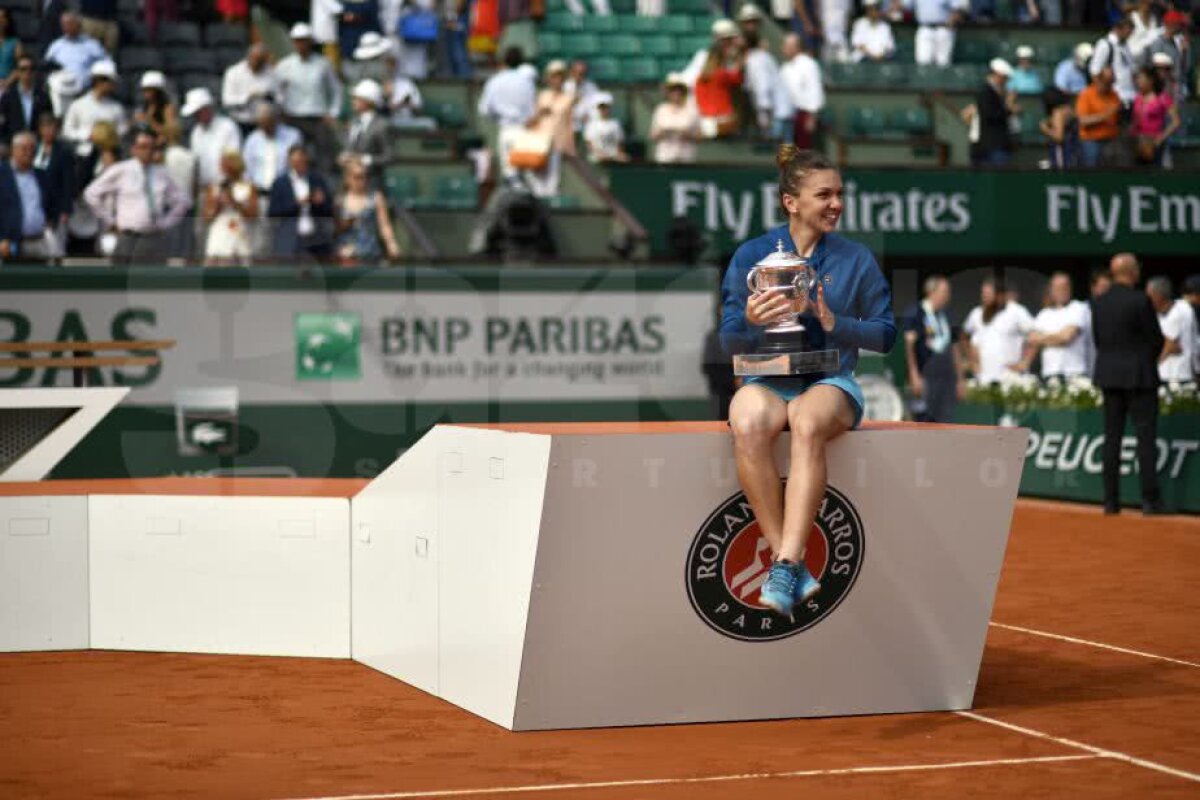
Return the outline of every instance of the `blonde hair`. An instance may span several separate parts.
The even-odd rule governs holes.
[[[777,149],[776,162],[779,169],[779,192],[781,196],[785,194],[796,196],[799,192],[806,177],[812,172],[838,169],[836,165],[824,154],[811,150],[803,150],[792,144],[783,144]]]
[[[120,139],[115,126],[111,122],[103,121],[98,121],[93,126],[90,139],[99,151],[118,151],[120,148]]]
[[[230,149],[223,152],[221,156],[221,164],[223,168],[226,164],[230,165],[233,177],[238,178],[244,174],[245,168],[245,163],[242,155],[238,150]]]

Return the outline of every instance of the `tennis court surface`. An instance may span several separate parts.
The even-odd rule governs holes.
[[[511,733],[351,661],[102,652],[0,654],[0,798],[431,798],[435,797],[656,798],[887,798],[1200,797],[1200,518],[1103,517],[1096,509],[1023,500],[1018,504],[973,712],[616,729]],[[795,690],[820,693],[818,682]],[[730,676],[729,681],[754,681],[747,674]]]

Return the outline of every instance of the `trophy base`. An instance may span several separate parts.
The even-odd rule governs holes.
[[[760,352],[734,355],[733,360],[734,375],[739,376],[782,376],[821,373],[837,373],[840,364],[839,351],[835,349],[818,351]]]

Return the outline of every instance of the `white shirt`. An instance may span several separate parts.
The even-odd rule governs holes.
[[[1064,306],[1043,308],[1034,320],[1034,330],[1043,334],[1056,334],[1069,327],[1077,327],[1078,333],[1066,346],[1044,346],[1041,351],[1041,365],[1042,377],[1087,375],[1089,370],[1087,341],[1090,336],[1090,315],[1087,305],[1079,301],[1073,300]]]
[[[864,16],[854,22],[851,33],[850,44],[853,51],[853,60],[859,61],[868,56],[876,58],[885,57],[895,51],[895,43],[893,34],[890,24],[881,17],[873,23],[868,17]]]
[[[825,106],[825,96],[820,68],[816,61],[806,53],[800,53],[782,67],[780,73],[781,79],[788,91],[792,103],[798,111],[813,113],[819,112]]]
[[[343,90],[341,82],[328,61],[322,56],[314,52],[305,59],[301,59],[298,53],[293,53],[281,60],[275,69],[275,75],[282,97],[281,107],[287,115],[303,118],[322,117],[328,115],[336,118],[341,111]]]
[[[1021,304],[1009,303],[996,313],[988,323],[984,323],[982,307],[976,307],[969,314],[964,324],[964,329],[978,353],[979,363],[977,378],[984,383],[997,381],[1009,371],[1008,366],[1020,362],[1025,337],[1033,328],[1033,318]]]
[[[297,223],[297,233],[301,236],[310,236],[315,230],[315,225],[311,213],[311,204],[309,203],[310,183],[306,176],[301,176],[294,171],[288,170],[288,176],[297,202],[300,206],[300,211]]]
[[[276,127],[274,137],[268,137],[261,128],[254,130],[247,138],[243,147],[243,154],[246,178],[262,190],[269,191],[275,181],[287,168],[288,158],[288,150],[295,144],[301,143],[302,137],[298,130],[290,126],[279,123]]]
[[[164,155],[163,165],[172,182],[177,186],[184,195],[194,202],[196,191],[197,165],[197,158],[189,149],[176,145],[171,145],[166,148]]]
[[[229,67],[225,72],[222,82],[221,104],[233,118],[245,124],[252,124],[256,122],[256,112],[254,101],[268,96],[276,97],[280,94],[273,66],[268,64],[259,72],[253,72],[247,61],[243,59]]]
[[[773,112],[775,101],[776,85],[779,81],[779,68],[773,56],[765,49],[757,48],[748,53],[745,64],[745,88],[752,98],[755,109],[759,112]]]
[[[313,39],[318,45],[337,41],[338,32],[337,23],[337,17],[343,10],[342,4],[336,0],[311,0],[310,23],[313,33]]]
[[[1127,41],[1127,45],[1135,59],[1139,59],[1144,49],[1161,35],[1163,31],[1159,17],[1151,10],[1148,19],[1143,19],[1137,9],[1128,13],[1133,25],[1133,29]]]
[[[405,76],[398,76],[393,80],[390,101],[395,116],[401,119],[410,119],[423,107],[423,100],[416,84],[409,78]],[[407,105],[402,106],[407,99]]]
[[[1182,352],[1172,354],[1161,360],[1158,365],[1160,379],[1165,382],[1186,382],[1194,379],[1192,365],[1196,344],[1196,329],[1195,316],[1189,304],[1184,299],[1177,299],[1165,314],[1159,314],[1158,318],[1163,336],[1178,343]]]
[[[224,179],[220,166],[222,156],[228,151],[241,151],[242,143],[241,131],[237,124],[227,117],[215,115],[207,127],[197,124],[192,129],[189,141],[189,148],[197,158],[198,170],[197,178],[200,186],[205,187],[220,182]]]
[[[657,106],[652,117],[650,135],[655,141],[654,159],[656,163],[694,163],[697,156],[697,145],[696,140],[700,131],[700,117],[695,107],[688,104],[677,106],[664,102]]]
[[[535,84],[526,71],[518,67],[514,69],[505,69],[493,75],[485,82],[478,104],[478,113],[495,121],[502,126],[524,125],[534,114],[536,99]]]
[[[1106,66],[1112,65],[1114,76],[1114,88],[1123,104],[1131,104],[1136,96],[1136,89],[1134,81],[1134,60],[1127,43],[1118,42],[1116,35],[1111,32],[1096,43],[1089,67],[1090,74],[1094,77]]]
[[[605,119],[595,116],[587,123],[584,133],[585,140],[588,144],[590,159],[594,161],[611,160],[619,156],[621,147],[624,141],[624,134],[620,124],[616,119],[611,118]]]
[[[91,151],[90,137],[95,123],[103,121],[112,123],[116,128],[118,135],[124,136],[127,130],[127,118],[125,110],[121,103],[111,97],[100,99],[92,92],[88,92],[71,103],[64,119],[62,133],[63,138],[75,143],[78,155],[85,155]]]

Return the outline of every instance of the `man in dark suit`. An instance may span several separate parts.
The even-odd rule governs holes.
[[[12,159],[0,163],[0,198],[4,198],[0,213],[0,230],[3,238],[8,244],[6,260],[22,262],[45,262],[55,260],[60,254],[59,244],[52,230],[60,215],[60,202],[45,173],[34,168],[35,137],[29,132],[20,132],[12,141]]]
[[[54,112],[49,93],[36,79],[34,59],[30,56],[24,55],[16,62],[15,73],[17,78],[0,96],[0,139],[7,145],[18,132],[35,130],[38,121],[43,113]]]
[[[1094,382],[1103,392],[1105,427],[1103,470],[1105,514],[1116,514],[1120,509],[1119,486],[1120,452],[1127,414],[1131,419],[1137,440],[1137,454],[1144,514],[1163,513],[1156,471],[1156,443],[1159,381],[1157,360],[1163,346],[1163,336],[1150,299],[1136,288],[1140,275],[1140,267],[1135,255],[1123,253],[1112,257],[1111,266],[1113,284],[1110,290],[1092,300],[1093,335],[1096,351]]]
[[[991,60],[986,81],[976,94],[974,106],[978,124],[978,138],[971,144],[971,158],[974,166],[986,166],[1003,167],[1011,163],[1013,147],[1010,119],[1017,109],[1015,95],[1007,89],[1008,80],[1012,73],[1012,67],[1001,58]]]
[[[60,128],[58,120],[52,113],[46,113],[39,117],[37,127],[37,143],[34,158],[34,167],[45,173],[52,189],[58,199],[59,217],[58,223],[64,223],[73,211],[76,194],[76,177],[77,167],[74,149],[59,138]]]
[[[329,260],[333,250],[333,222],[334,208],[331,194],[325,179],[310,170],[308,154],[302,145],[294,145],[288,152],[288,171],[276,179],[270,190],[268,208],[268,216],[274,228],[273,241],[273,254],[287,260],[308,256],[320,261]]]

